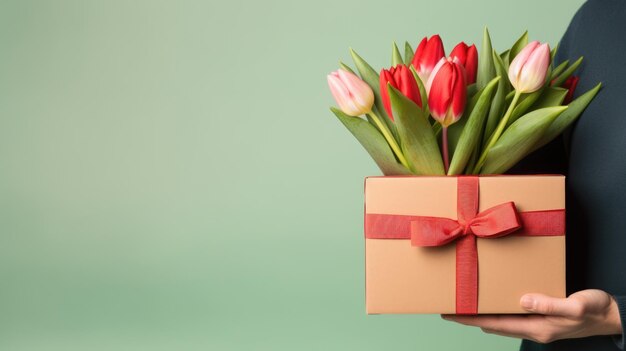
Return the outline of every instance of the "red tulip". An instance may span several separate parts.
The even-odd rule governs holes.
[[[568,91],[564,99],[563,104],[568,104],[573,100],[573,96],[576,88],[579,81],[579,77],[577,76],[571,76],[563,83],[562,87],[566,89],[568,89]]]
[[[428,101],[430,111],[433,117],[445,128],[457,121],[461,116],[465,107],[466,97],[466,85],[464,68],[457,60],[449,59],[442,59],[430,80],[430,87]]]
[[[422,107],[422,100],[418,86],[413,74],[407,66],[400,64],[387,70],[383,68],[380,73],[380,87],[381,97],[383,101],[384,107],[392,121],[393,119],[392,110],[387,87],[387,82],[393,87],[397,89],[405,96],[414,102],[419,106]]]
[[[477,69],[478,59],[478,54],[475,45],[468,46],[463,42],[461,42],[453,49],[449,57],[453,59],[457,58],[462,65],[464,66],[466,74],[466,81],[468,85],[476,82]]]
[[[445,53],[442,41],[439,35],[433,35],[429,40],[425,36],[417,48],[411,63],[420,78],[424,84],[427,82],[434,68],[441,58],[445,57]]]

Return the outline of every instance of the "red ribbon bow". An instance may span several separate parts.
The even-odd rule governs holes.
[[[479,178],[475,176],[458,177],[457,194],[457,220],[438,217],[367,214],[365,226],[366,238],[375,239],[411,239],[412,246],[441,246],[456,240],[456,313],[461,314],[476,314],[478,307],[478,256],[476,238],[496,238],[511,234],[534,236],[550,236],[565,235],[565,210],[530,211],[518,213],[514,203],[508,202],[492,207],[478,214]]]
[[[468,235],[473,235],[479,237],[489,237],[493,238],[503,236],[511,233],[522,227],[514,202],[508,202],[493,207],[480,213],[472,215],[468,209],[459,210],[459,214],[464,213],[467,217],[456,220],[446,218],[432,217],[419,217],[411,222],[411,234],[412,245],[425,247],[432,246],[440,246]]]

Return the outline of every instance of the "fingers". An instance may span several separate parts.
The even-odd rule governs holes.
[[[479,315],[475,316],[457,315],[443,315],[442,318],[462,324],[472,326],[479,327],[490,331],[497,332],[519,333],[523,333],[527,331],[529,326],[528,321],[529,316],[517,315]]]
[[[473,316],[451,315],[442,315],[442,318],[470,326],[480,327],[483,331],[487,333],[510,337],[529,339],[544,343],[553,340],[552,328],[546,324],[546,317],[542,315],[485,315]]]
[[[539,314],[561,316],[571,318],[583,318],[585,306],[580,299],[570,298],[556,298],[541,294],[525,294],[520,300],[520,305],[527,311]]]

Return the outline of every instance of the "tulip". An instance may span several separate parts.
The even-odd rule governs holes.
[[[466,75],[466,81],[468,85],[475,83],[477,74],[478,54],[475,45],[468,46],[464,42],[460,42],[462,43],[457,44],[450,54],[450,58],[454,59],[454,58],[458,59],[465,69]]]
[[[428,98],[429,106],[432,116],[436,120],[445,128],[458,121],[464,110],[466,99],[466,85],[464,68],[458,61],[447,58],[443,58],[438,68],[434,73],[430,81],[430,93]]]
[[[431,114],[442,126],[442,143],[445,172],[447,173],[449,166],[449,162],[447,132],[449,126],[459,120],[465,107],[466,99],[466,75],[463,65],[456,59],[442,58],[436,68],[429,80],[430,92],[429,90],[428,102]]]
[[[348,115],[356,117],[370,112],[374,103],[374,95],[372,89],[362,80],[353,73],[341,69],[331,73],[326,77],[332,94],[337,103],[342,111]]]
[[[540,44],[537,40],[530,43],[516,55],[510,65],[508,73],[509,79],[516,91],[520,93],[530,93],[538,90],[545,82],[547,72],[550,61],[550,49],[548,43]]]
[[[564,105],[568,104],[573,100],[573,96],[576,88],[579,81],[579,77],[577,76],[571,76],[563,83],[562,87],[568,90],[563,102]]]
[[[414,102],[420,107],[422,107],[422,101],[418,85],[413,74],[406,65],[399,64],[389,69],[382,69],[380,73],[380,88],[381,96],[385,110],[386,110],[390,118],[393,120],[392,110],[387,85],[389,83],[393,87],[397,89],[405,96]]]
[[[511,63],[508,72],[509,80],[515,89],[515,93],[511,102],[507,110],[493,133],[489,139],[474,169],[474,173],[477,173],[483,165],[490,150],[499,139],[508,123],[510,117],[522,93],[531,93],[536,91],[544,85],[551,58],[550,49],[547,43],[540,44],[537,40],[527,44],[515,57]]]
[[[409,169],[411,169],[398,144],[388,128],[381,120],[379,116],[373,111],[374,95],[370,86],[354,74],[340,68],[339,70],[332,72],[326,77],[332,94],[340,108],[346,115],[357,117],[364,114],[368,114],[374,122],[376,126],[388,143],[402,165]]]
[[[443,44],[439,35],[433,35],[429,40],[425,36],[417,47],[411,63],[424,85],[428,80],[435,66],[445,55]]]

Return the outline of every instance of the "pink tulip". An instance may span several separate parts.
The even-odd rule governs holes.
[[[516,55],[510,65],[508,73],[509,79],[516,91],[520,93],[530,93],[538,90],[545,82],[547,72],[550,61],[550,49],[548,43],[540,44],[537,40],[530,43]]]
[[[372,89],[362,80],[354,74],[344,70],[340,69],[330,73],[327,77],[329,87],[334,98],[342,111],[348,115],[356,117],[371,112],[374,101],[374,95]]]
[[[443,127],[447,127],[457,121],[462,114],[465,106],[466,98],[466,85],[464,68],[457,60],[447,59],[445,58],[441,60],[429,81],[430,89],[428,100],[431,113],[434,119],[441,123]]]
[[[424,85],[428,80],[434,68],[441,58],[445,56],[443,44],[439,35],[434,35],[428,40],[425,36],[417,48],[411,63]]]

